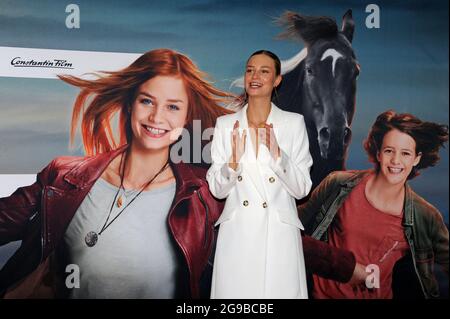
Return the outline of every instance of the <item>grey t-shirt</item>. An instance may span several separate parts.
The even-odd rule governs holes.
[[[68,252],[69,263],[78,265],[80,275],[80,287],[71,289],[70,298],[174,298],[176,285],[177,259],[175,248],[167,221],[168,213],[175,195],[175,183],[159,189],[142,192],[104,232],[98,238],[98,242],[92,247],[88,247],[85,241],[86,234],[91,231],[99,233],[106,220],[113,200],[118,188],[99,178],[83,201],[69,225],[64,237]],[[122,191],[123,205],[119,209],[115,204],[108,223],[117,215],[138,192],[132,190]]]

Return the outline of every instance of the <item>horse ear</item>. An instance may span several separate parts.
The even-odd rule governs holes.
[[[344,14],[343,18],[342,27],[342,32],[348,40],[351,44],[352,43],[355,24],[352,15],[352,10],[350,9]]]
[[[307,46],[311,45],[313,43],[318,39],[332,37],[336,35],[338,30],[336,23],[332,18],[321,16],[316,17],[314,16],[308,16],[293,12],[287,11],[280,17],[276,21],[279,25],[285,27],[286,30],[277,37],[282,38],[299,38],[304,41]]]

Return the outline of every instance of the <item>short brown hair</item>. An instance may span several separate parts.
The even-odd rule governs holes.
[[[396,129],[411,136],[415,140],[416,146],[416,154],[421,153],[421,159],[418,165],[413,168],[407,179],[411,179],[420,174],[419,170],[435,165],[440,160],[439,149],[444,146],[444,143],[448,141],[448,125],[441,125],[436,123],[423,121],[413,115],[406,113],[398,114],[392,110],[388,110],[377,117],[369,132],[368,136],[364,142],[364,147],[369,157],[369,160],[375,164],[378,173],[380,166],[376,155],[380,151],[384,137],[389,131]]]

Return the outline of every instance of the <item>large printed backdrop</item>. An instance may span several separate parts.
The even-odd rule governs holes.
[[[18,0],[12,1],[0,0],[0,179],[3,174],[35,174],[55,156],[67,154],[82,154],[81,148],[68,150],[69,125],[71,109],[77,90],[54,78],[57,72],[79,74],[96,70],[118,69],[134,60],[139,54],[154,48],[166,47],[181,51],[191,57],[201,69],[209,73],[217,86],[227,90],[233,80],[243,73],[244,63],[251,52],[264,48],[275,52],[286,61],[304,48],[300,42],[275,40],[275,36],[283,30],[272,22],[287,9],[311,15],[333,16],[340,26],[342,16],[347,9],[352,9],[355,22],[353,46],[362,69],[358,81],[356,109],[353,125],[353,136],[347,163],[348,169],[362,169],[370,166],[362,148],[362,142],[377,115],[389,108],[402,112],[410,112],[424,119],[449,124],[448,31],[448,0],[359,1],[355,0],[341,1],[319,0],[199,1],[136,1],[78,0],[74,2],[56,0],[34,1]],[[442,161],[434,168],[430,168],[412,183],[415,190],[439,208],[448,224],[449,188],[449,169],[448,148],[441,153]],[[380,10],[380,28],[366,27],[366,7],[371,3],[377,4]],[[3,175],[1,197],[16,187],[15,182],[27,180]],[[71,18],[70,3],[76,4],[79,11],[79,28],[67,28],[77,21]]]

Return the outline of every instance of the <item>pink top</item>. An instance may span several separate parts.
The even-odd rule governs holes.
[[[403,214],[396,216],[382,212],[371,205],[365,195],[365,186],[371,175],[364,178],[352,191],[342,205],[329,229],[329,244],[336,247],[352,251],[355,255],[357,263],[371,267],[366,269],[370,275],[371,284],[369,288],[364,284],[354,287],[348,284],[344,284],[322,278],[314,275],[314,284],[313,297],[319,299],[332,298],[371,299],[376,298],[391,299],[393,295],[391,286],[392,282],[392,271],[396,262],[405,255],[409,248],[402,225]],[[371,288],[379,283],[379,288]],[[379,277],[377,272],[373,269],[379,269]]]

